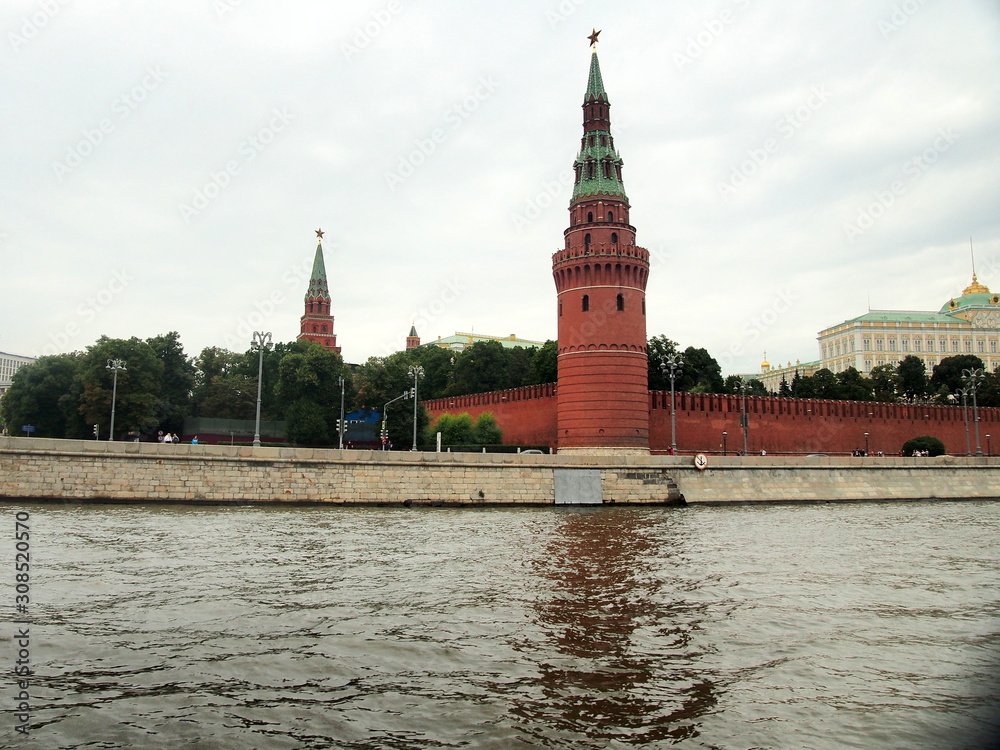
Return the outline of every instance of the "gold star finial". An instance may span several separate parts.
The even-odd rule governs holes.
[[[598,38],[601,31],[594,28],[591,34],[588,38],[590,42],[592,47],[596,49],[596,46],[598,42]]]
[[[316,229],[318,230],[315,230],[317,237],[321,241],[325,233],[320,229]]]

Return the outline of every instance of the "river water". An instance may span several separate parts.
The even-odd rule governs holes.
[[[12,530],[16,509],[31,512],[31,746],[49,748],[658,748],[986,748],[1000,733],[1000,503],[968,501],[737,507],[468,509],[217,507],[34,504],[6,506]],[[14,730],[10,671],[7,665],[0,747],[29,747]],[[16,650],[9,625],[3,643],[13,665]]]

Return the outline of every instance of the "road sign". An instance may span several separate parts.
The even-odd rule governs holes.
[[[21,431],[25,432],[26,433],[31,433],[35,431],[35,426],[28,424],[30,425],[23,425],[21,429]]]

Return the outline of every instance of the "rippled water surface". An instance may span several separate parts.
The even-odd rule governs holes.
[[[999,735],[997,685],[1000,634],[1000,502],[930,503],[632,509],[387,509],[46,505],[6,506],[11,530],[15,508],[31,512],[32,747],[52,748],[607,748],[982,748]],[[0,746],[28,747],[14,731],[8,705]],[[15,652],[9,625],[3,636],[11,665]]]

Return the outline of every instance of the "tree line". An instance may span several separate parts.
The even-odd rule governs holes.
[[[209,346],[193,357],[186,356],[177,331],[142,340],[101,338],[83,351],[42,357],[17,371],[0,405],[0,421],[14,435],[25,424],[35,425],[35,436],[93,439],[95,424],[102,439],[108,436],[115,373],[106,366],[109,360],[123,360],[127,369],[117,372],[116,440],[132,432],[149,435],[161,430],[182,433],[184,418],[254,419],[260,352],[252,347],[241,353]],[[430,345],[369,359],[359,366],[345,365],[341,356],[311,341],[278,342],[262,353],[261,419],[286,421],[286,439],[300,445],[335,445],[341,400],[342,377],[345,413],[364,408],[382,412],[386,404],[414,387],[409,369],[420,366],[422,373],[418,387],[420,401],[555,382],[557,378],[557,346],[553,340],[538,348],[506,348],[496,341],[480,341],[458,352]],[[965,370],[984,367],[975,355],[948,356],[928,374],[922,360],[910,355],[895,365],[878,366],[866,377],[853,368],[837,374],[825,369],[781,383],[778,391],[770,395],[759,380],[722,375],[718,362],[703,348],[679,349],[677,343],[662,335],[648,339],[648,374],[650,390],[670,390],[669,373],[663,367],[672,355],[680,364],[674,379],[675,391],[732,394],[762,395],[860,401],[953,403]],[[410,445],[413,427],[412,401],[398,401],[389,408],[389,439],[397,446]],[[976,394],[979,406],[1000,406],[1000,373],[986,373]],[[418,432],[426,435],[429,417],[422,408],[417,410]],[[470,438],[468,426],[463,422],[450,432]]]

